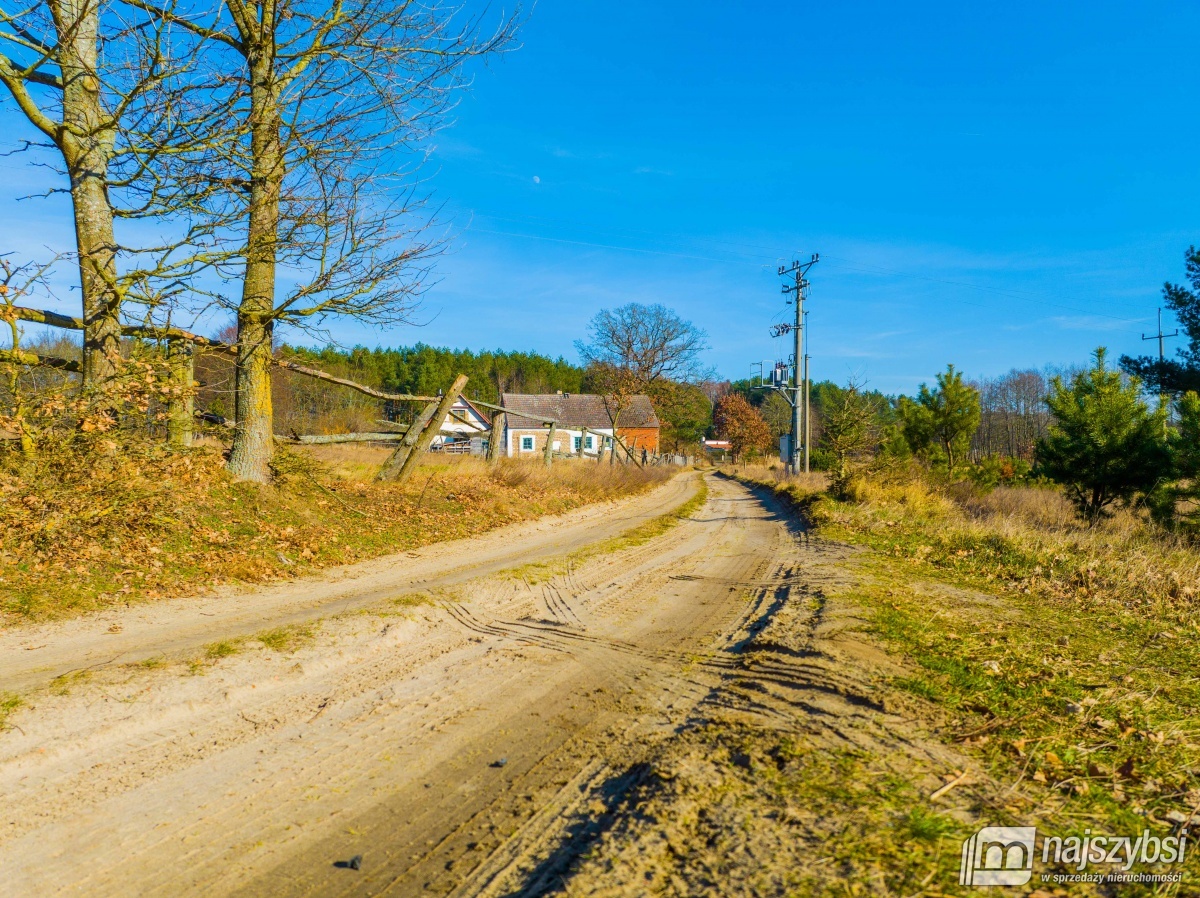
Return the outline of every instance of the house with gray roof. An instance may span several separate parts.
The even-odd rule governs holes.
[[[648,397],[641,395],[631,396],[626,405],[618,410],[607,397],[591,394],[560,393],[551,394],[527,394],[503,393],[501,404],[507,409],[504,436],[504,454],[510,457],[535,456],[544,452],[550,432],[550,421],[554,422],[553,450],[562,454],[594,457],[611,442],[615,419],[617,437],[632,451],[658,454],[659,448],[660,422]]]

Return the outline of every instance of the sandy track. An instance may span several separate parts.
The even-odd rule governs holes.
[[[503,528],[472,538],[434,544],[421,549],[334,569],[313,577],[271,585],[248,592],[226,590],[207,597],[164,601],[92,614],[74,620],[0,630],[0,689],[19,691],[42,685],[65,673],[139,661],[154,657],[178,657],[194,652],[209,642],[254,634],[266,628],[299,623],[336,613],[356,610],[410,591],[448,586],[513,566],[568,553],[581,546],[618,534],[684,503],[697,489],[693,476],[679,476],[645,495]]]
[[[808,714],[843,722],[882,711],[844,656],[834,665],[802,645],[760,644],[751,676],[740,650],[789,613],[817,626],[821,614],[798,606],[802,570],[817,557],[779,508],[732,482],[710,478],[710,500],[694,517],[646,545],[600,556],[543,583],[485,575],[437,592],[431,605],[390,611],[378,608],[324,623],[318,643],[290,656],[260,650],[226,659],[202,677],[159,671],[107,670],[67,696],[47,695],[0,740],[0,786],[6,798],[0,842],[0,871],[17,894],[140,895],[296,895],[539,894],[549,888],[646,775],[643,747],[673,734],[717,705],[760,716]],[[381,585],[370,600],[354,592],[358,608],[389,594]],[[338,865],[361,854],[361,871]],[[532,557],[510,544],[509,559]]]

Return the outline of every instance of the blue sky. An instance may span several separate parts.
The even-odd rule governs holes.
[[[426,171],[454,240],[424,301],[425,326],[386,331],[348,325],[334,330],[339,342],[520,348],[574,357],[573,343],[597,309],[634,301],[667,304],[710,332],[709,361],[728,377],[745,376],[751,362],[787,353],[767,330],[787,314],[774,269],[794,256],[822,255],[811,274],[810,319],[814,377],[843,381],[853,373],[886,392],[909,391],[951,362],[972,375],[994,375],[1016,367],[1082,362],[1101,343],[1116,353],[1146,351],[1163,280],[1181,280],[1184,249],[1200,239],[1200,122],[1194,88],[1200,83],[1200,6],[1181,3],[840,4],[665,2],[616,4],[577,0],[540,0],[523,31],[521,49],[479,71]],[[45,177],[12,157],[0,161],[0,238],[17,249],[59,244],[70,222],[58,203],[13,200]],[[6,105],[0,115],[17,132],[16,112]]]

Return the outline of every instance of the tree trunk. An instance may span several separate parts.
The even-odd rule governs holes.
[[[239,310],[238,322],[239,338],[235,374],[235,391],[234,440],[228,468],[235,478],[263,483],[270,481],[270,464],[273,454],[273,414],[271,390],[271,355],[272,323],[269,319],[264,323],[256,316],[246,316]]]
[[[610,418],[612,423],[612,438],[609,443],[610,449],[610,453],[609,460],[610,466],[614,465],[616,460],[617,445],[618,423],[622,409],[621,405],[617,404],[615,413],[610,414]]]
[[[99,4],[91,0],[64,0],[51,5],[60,42],[59,57],[63,83],[63,126],[60,146],[70,180],[82,297],[84,332],[82,377],[85,386],[98,384],[116,374],[120,358],[120,294],[117,287],[113,217],[107,191],[108,164],[113,145],[113,134],[101,104],[100,85],[96,71],[98,50]]]
[[[228,466],[237,479],[266,482],[270,479],[269,467],[273,451],[273,422],[270,373],[275,302],[276,246],[284,162],[280,138],[278,95],[273,66],[274,54],[270,29],[264,28],[265,38],[248,49],[251,102],[250,120],[252,162],[246,261],[242,295],[238,311],[238,345],[235,382],[236,394],[234,443]]]
[[[190,447],[192,443],[193,431],[194,397],[194,351],[191,345],[182,341],[170,341],[167,348],[172,392],[168,404],[168,445],[177,449]]]

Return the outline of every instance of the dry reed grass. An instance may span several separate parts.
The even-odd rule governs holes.
[[[932,485],[919,475],[855,478],[848,484],[843,502],[822,494],[829,482],[821,473],[789,477],[781,466],[749,466],[737,475],[769,486],[797,501],[826,532],[864,537],[891,555],[905,555],[962,574],[970,574],[1094,610],[1103,605],[1151,610],[1154,614],[1170,614],[1184,604],[1190,609],[1200,594],[1200,554],[1192,542],[1156,527],[1135,509],[1123,509],[1091,528],[1081,523],[1062,492],[1054,488],[1000,487],[987,494]]]
[[[679,469],[663,467],[641,469],[634,465],[587,462],[583,460],[559,459],[548,469],[541,459],[502,458],[493,464],[478,456],[430,453],[421,461],[422,476],[451,479],[455,482],[490,481],[512,488],[523,487],[537,491],[550,490],[567,490],[582,498],[592,500],[609,498],[664,481]],[[365,444],[337,444],[325,446],[289,447],[289,451],[307,456],[321,465],[325,475],[348,481],[371,481],[393,449]]]

